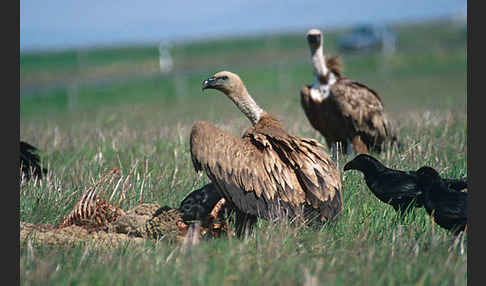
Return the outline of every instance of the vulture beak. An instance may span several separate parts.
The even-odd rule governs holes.
[[[209,88],[213,88],[214,86],[214,84],[216,80],[214,77],[211,77],[203,81],[202,86],[202,90]]]

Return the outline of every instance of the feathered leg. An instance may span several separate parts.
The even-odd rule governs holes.
[[[352,148],[355,154],[368,154],[369,152],[369,151],[365,143],[362,141],[360,136],[358,135],[357,135],[353,137],[351,144],[350,143],[348,139],[348,149],[351,149],[350,147],[351,147],[350,145],[352,145]]]

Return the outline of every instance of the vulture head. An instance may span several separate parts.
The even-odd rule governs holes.
[[[228,71],[222,71],[215,74],[211,77],[203,81],[202,89],[215,89],[220,91],[229,96],[236,96],[244,87],[242,81],[238,75]]]
[[[350,161],[345,165],[343,169],[344,171],[351,170],[356,170],[360,171],[364,173],[372,172],[374,170],[380,169],[380,168],[384,167],[381,162],[378,161],[378,160],[371,156],[366,154],[358,154],[354,159]]]
[[[321,46],[322,42],[322,33],[320,30],[316,29],[312,29],[307,32],[306,36],[309,46],[312,50],[316,50]]]
[[[260,108],[249,94],[245,86],[242,81],[238,75],[228,71],[222,71],[215,74],[211,77],[203,81],[202,85],[202,89],[214,89],[218,90],[222,92],[230,98],[236,105],[249,119],[254,126],[258,122],[261,117],[265,114],[264,110]]]

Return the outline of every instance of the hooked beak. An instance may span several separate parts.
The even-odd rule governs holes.
[[[202,86],[202,90],[209,88],[213,88],[214,86],[214,82],[217,80],[213,77],[211,77],[203,81]]]

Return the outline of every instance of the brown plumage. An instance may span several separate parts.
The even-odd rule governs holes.
[[[203,89],[210,88],[219,90],[226,94],[249,119],[253,126],[247,129],[242,138],[235,137],[207,122],[201,121],[194,123],[190,137],[191,155],[196,171],[204,171],[225,198],[237,210],[236,219],[237,227],[255,222],[256,218],[273,219],[286,215],[291,218],[298,217],[302,218],[307,222],[315,221],[323,223],[336,217],[342,209],[341,184],[339,170],[320,144],[314,139],[297,137],[287,133],[281,123],[274,117],[268,114],[254,102],[238,75],[228,72],[220,72],[203,82]]]
[[[352,151],[357,154],[362,153],[369,153],[370,151],[381,152],[384,145],[389,142],[396,142],[396,137],[392,134],[391,125],[384,111],[383,103],[377,92],[363,84],[346,78],[342,73],[342,69],[339,59],[335,57],[324,58],[321,31],[312,28],[307,34],[307,39],[311,52],[311,56],[315,79],[313,85],[306,85],[300,90],[301,100],[301,105],[311,125],[324,137],[329,148],[336,148],[337,143],[341,144],[343,152],[349,153]]]

